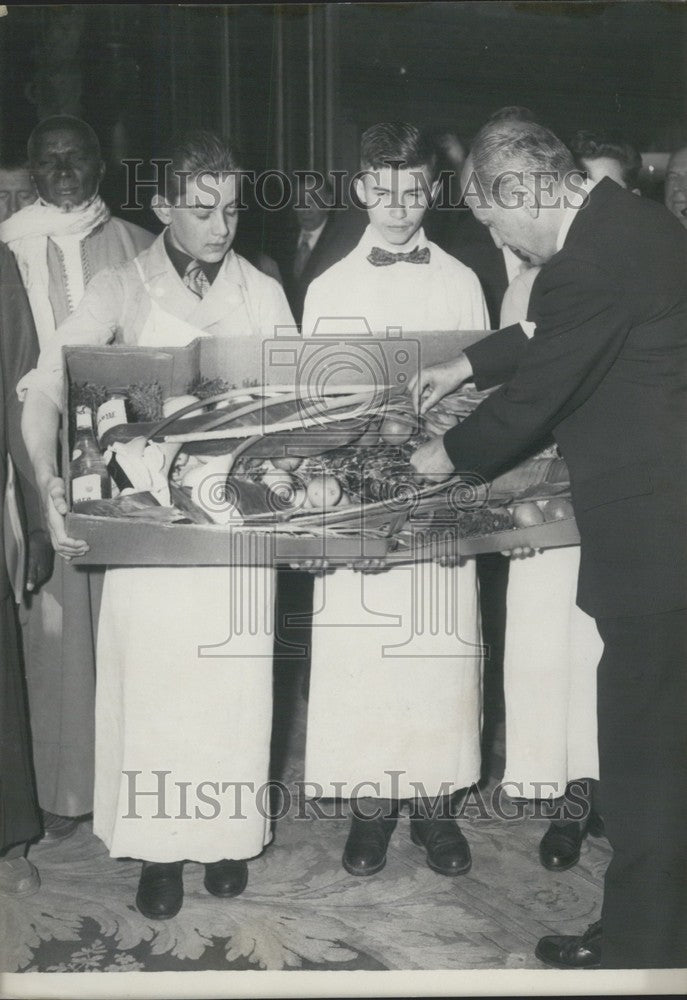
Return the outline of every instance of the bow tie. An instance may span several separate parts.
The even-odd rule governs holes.
[[[430,247],[425,247],[421,248],[416,246],[413,250],[407,253],[401,252],[394,253],[378,247],[374,246],[367,258],[369,262],[375,266],[387,266],[402,261],[414,264],[428,264],[430,260]]]

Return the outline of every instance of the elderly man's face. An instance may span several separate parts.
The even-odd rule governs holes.
[[[665,205],[687,229],[687,146],[672,155],[668,163],[665,184]]]
[[[0,169],[0,222],[3,222],[22,208],[36,200],[36,196],[27,168],[20,167],[12,169]]]
[[[104,172],[104,165],[97,154],[89,145],[85,136],[77,129],[65,127],[43,133],[35,153],[35,159],[30,165],[31,175],[39,195],[45,201],[66,211],[70,211],[90,201],[96,194]]]

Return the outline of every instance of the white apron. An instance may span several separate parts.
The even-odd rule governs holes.
[[[187,859],[207,863],[225,858],[242,859],[256,856],[271,839],[264,790],[268,782],[272,709],[274,574],[269,567],[143,567],[106,570],[98,637],[94,830],[115,856],[162,862]],[[151,312],[138,341],[140,346],[182,345],[206,333],[164,311],[151,297]]]
[[[511,560],[507,596],[507,617],[504,662],[504,682],[506,717],[506,766],[503,782],[514,782],[516,787],[506,789],[513,797],[546,798],[563,796],[568,781],[581,778],[598,778],[596,671],[604,647],[594,620],[575,605],[580,553],[579,546],[545,550],[529,558]]]
[[[480,778],[480,751],[482,654],[477,580],[474,559],[461,567],[445,568],[433,562],[396,568],[377,574],[363,574],[343,569],[316,579],[305,770],[308,794],[347,798],[363,795],[387,798],[413,798],[423,794],[434,796],[469,786]]]

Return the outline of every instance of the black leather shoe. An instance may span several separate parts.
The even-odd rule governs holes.
[[[172,918],[180,911],[183,901],[183,862],[165,863],[144,862],[143,865],[136,898],[136,906],[145,917],[154,920],[163,920]]]
[[[594,969],[600,967],[600,962],[602,931],[601,922],[599,921],[589,926],[582,936],[562,936],[554,935],[542,937],[538,943],[535,952],[536,957],[548,966],[559,969]]]
[[[248,866],[245,860],[230,860],[227,859],[205,865],[205,872],[204,885],[207,891],[216,897],[229,898],[240,895],[246,887],[248,880]]]
[[[454,819],[447,817],[435,818],[411,818],[411,839],[416,845],[425,847],[427,855],[427,864],[434,871],[447,876],[456,876],[468,872],[472,862],[469,845]]]
[[[592,809],[588,819],[586,831],[589,835],[596,838],[605,836],[605,826],[603,818],[599,813]]]
[[[583,824],[576,821],[563,824],[550,824],[539,845],[539,855],[541,863],[546,869],[553,871],[564,871],[574,866],[579,861],[581,845],[585,834],[585,828]]]
[[[47,842],[58,842],[68,838],[75,833],[80,821],[80,818],[69,817],[58,815],[45,810],[41,810],[41,814],[44,831],[42,841]]]
[[[368,876],[379,872],[386,864],[386,854],[389,841],[397,822],[395,818],[362,819],[352,815],[351,826],[344,850],[342,861],[343,866],[350,874],[358,876]]]

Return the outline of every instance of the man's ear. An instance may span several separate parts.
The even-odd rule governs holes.
[[[363,181],[360,177],[355,180],[355,191],[357,196],[359,200],[362,205],[366,205],[367,201],[365,189]]]
[[[155,194],[151,201],[151,208],[159,220],[166,226],[170,225],[171,221],[171,213],[172,205],[161,194]]]
[[[536,194],[533,189],[524,184],[522,184],[519,190],[523,206],[533,219],[538,218],[541,208]]]

